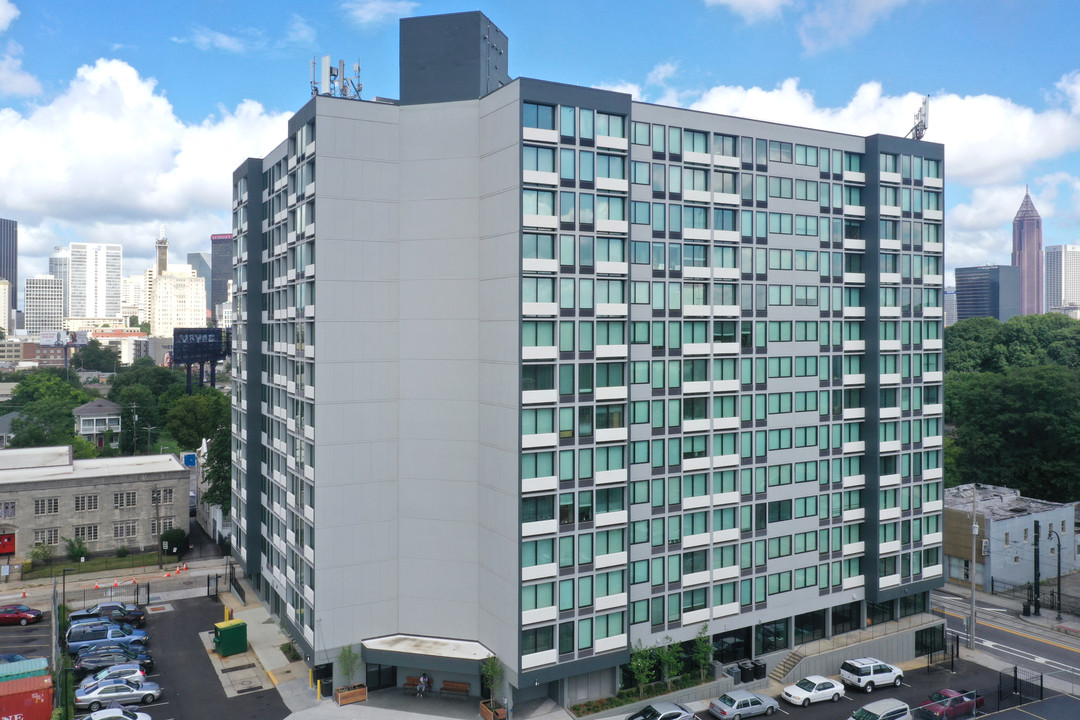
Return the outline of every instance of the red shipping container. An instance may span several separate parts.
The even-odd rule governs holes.
[[[53,698],[52,677],[47,675],[17,679],[0,683],[0,720],[49,720],[52,712]]]

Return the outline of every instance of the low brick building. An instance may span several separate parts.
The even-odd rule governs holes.
[[[191,472],[173,454],[73,460],[71,446],[0,450],[0,565],[27,558],[31,546],[39,544],[55,546],[58,555],[64,552],[63,537],[83,539],[92,554],[111,553],[122,546],[136,552],[156,547],[161,533],[174,527],[188,529],[188,501]]]

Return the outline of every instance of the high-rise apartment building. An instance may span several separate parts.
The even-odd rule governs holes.
[[[235,296],[233,549],[256,589],[317,665],[334,662],[344,644],[361,650],[368,688],[391,686],[425,669],[479,686],[479,660],[497,654],[514,702],[547,695],[565,703],[612,693],[635,642],[690,641],[705,623],[724,663],[754,656],[774,666],[802,643],[925,612],[930,589],[942,585],[942,485],[943,147],[882,134],[862,137],[635,102],[623,93],[507,76],[507,39],[479,12],[401,21],[401,103],[316,95],[288,121],[288,136],[268,157],[247,159],[234,173]],[[932,618],[889,639],[908,651],[940,627]]]
[[[172,337],[174,328],[195,328],[206,327],[207,322],[205,284],[203,278],[198,277],[190,265],[172,265],[162,274],[154,274],[149,309],[150,334],[159,337]]]
[[[24,320],[26,333],[33,335],[48,331],[55,331],[63,328],[63,286],[61,280],[51,275],[38,275],[26,279],[24,291]]]
[[[69,282],[71,255],[70,248],[58,246],[54,248],[54,252],[49,258],[49,274],[60,280],[63,290],[63,318],[70,317],[70,287]]]
[[[1027,190],[1021,205],[1014,218],[1013,225],[1012,265],[1020,269],[1020,315],[1039,314],[1043,312],[1043,258],[1041,217],[1034,206]]]
[[[225,318],[215,316],[220,306],[229,300],[229,286],[233,273],[233,238],[232,233],[226,234],[214,234],[210,236],[211,244],[211,276],[210,291],[208,297],[211,310],[214,314],[220,327]]]
[[[18,223],[14,220],[0,218],[0,279],[7,280],[15,290],[18,286]],[[10,309],[14,312],[17,302],[17,292],[12,292],[10,299]]]
[[[1051,312],[1060,312],[1065,308],[1080,306],[1080,245],[1056,245],[1047,247],[1045,253],[1045,291],[1046,311]]]
[[[956,321],[973,318],[986,317],[995,318],[1003,322],[1021,313],[1022,274],[1019,268],[1012,266],[982,266],[955,269],[956,286]]]
[[[90,317],[121,317],[121,296],[123,249],[121,244],[71,243],[68,282],[69,295],[68,304],[68,316],[77,318]]]

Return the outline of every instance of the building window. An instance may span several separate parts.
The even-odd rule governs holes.
[[[136,505],[137,495],[136,491],[129,491],[125,492],[118,492],[114,493],[114,508],[132,507]]]
[[[99,530],[97,525],[78,525],[74,527],[74,538],[77,540],[82,540],[88,542],[98,541],[99,537]]]
[[[116,523],[114,523],[114,539],[123,539],[136,537],[137,531],[137,521],[132,520]]]
[[[38,516],[58,513],[59,501],[58,497],[53,497],[49,498],[36,498],[34,501],[34,514]]]
[[[522,655],[529,655],[554,649],[554,630],[552,626],[544,627],[526,630],[522,631]]]
[[[98,510],[98,495],[78,495],[74,497],[74,509],[76,512],[87,511],[94,511]]]
[[[166,504],[172,504],[174,499],[174,488],[166,488],[159,490],[156,489],[151,491],[151,502],[153,506],[161,503]]]
[[[525,127],[554,130],[554,107],[526,102],[523,105],[523,123]]]
[[[51,528],[47,529],[34,530],[34,545],[57,545],[59,542],[59,528]]]
[[[1005,531],[1004,536],[1004,544],[1005,548],[1010,546],[1010,533]]]
[[[174,518],[164,518],[162,519],[151,519],[151,534],[155,536],[159,535],[164,532],[174,528]]]
[[[0,504],[0,517],[7,518],[14,518],[16,514],[16,501],[5,501]]]

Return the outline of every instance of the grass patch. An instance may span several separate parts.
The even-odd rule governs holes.
[[[299,661],[301,658],[300,654],[291,642],[286,642],[279,647],[285,657],[291,662]]]
[[[141,553],[130,553],[125,557],[120,558],[111,556],[89,558],[84,562],[74,562],[58,557],[49,563],[33,567],[30,571],[23,573],[23,580],[30,580],[48,578],[54,575],[61,576],[64,568],[72,568],[72,573],[69,577],[75,577],[79,574],[113,570],[128,570],[152,566],[156,567],[158,555],[156,551]],[[163,560],[166,565],[175,561],[163,556]]]

